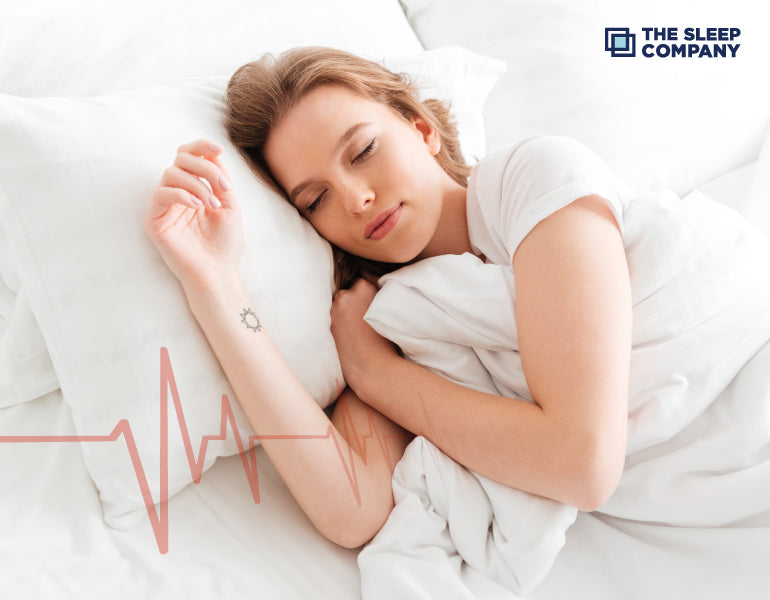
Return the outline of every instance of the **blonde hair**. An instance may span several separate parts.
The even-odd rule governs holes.
[[[286,193],[275,180],[264,157],[264,147],[272,130],[307,93],[323,85],[339,85],[367,98],[386,104],[406,119],[421,117],[438,131],[442,145],[435,159],[454,181],[466,187],[470,168],[464,161],[460,150],[457,130],[448,102],[435,99],[419,100],[417,88],[407,74],[394,73],[377,63],[337,49],[318,47],[293,48],[276,57],[268,54],[239,68],[229,80],[225,100],[225,125],[229,138],[258,177],[265,183],[285,197]],[[338,289],[349,288],[358,277],[367,272],[376,278],[403,265],[395,263],[384,263],[360,258],[332,245],[335,264],[335,279]]]

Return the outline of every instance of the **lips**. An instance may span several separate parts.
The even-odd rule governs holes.
[[[398,222],[402,211],[402,205],[400,204],[381,213],[370,222],[365,229],[364,234],[367,239],[378,240],[386,236],[395,226]]]

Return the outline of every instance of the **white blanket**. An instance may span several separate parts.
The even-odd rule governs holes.
[[[698,194],[683,201],[665,193],[633,201],[624,237],[631,275],[634,322],[629,407],[629,436],[626,468],[617,491],[595,516],[619,522],[680,527],[686,544],[706,545],[696,572],[703,582],[682,582],[681,589],[723,589],[705,582],[756,564],[763,539],[770,548],[770,330],[770,246],[762,236],[735,213]],[[508,488],[464,469],[420,436],[408,448],[393,477],[396,506],[385,526],[359,556],[364,598],[519,598],[534,589],[547,577],[577,512],[572,508]],[[514,282],[511,267],[485,264],[470,254],[430,258],[387,275],[365,318],[379,333],[399,344],[407,357],[452,380],[475,389],[530,400],[515,343]],[[741,590],[770,590],[770,576],[762,569],[752,569]],[[622,597],[635,598],[646,582],[629,577]],[[624,536],[615,536],[616,548],[604,547],[598,555],[624,553]],[[708,543],[730,548],[729,554],[708,551]],[[650,577],[643,563],[635,572]],[[585,539],[586,553],[596,540]],[[597,572],[582,576],[601,578]]]

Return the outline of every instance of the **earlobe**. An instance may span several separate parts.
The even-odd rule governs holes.
[[[437,128],[432,126],[428,121],[421,117],[416,116],[411,119],[415,127],[420,133],[424,142],[428,148],[431,155],[436,156],[441,148],[441,139]]]

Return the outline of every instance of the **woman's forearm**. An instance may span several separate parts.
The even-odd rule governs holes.
[[[385,520],[393,504],[388,458],[377,447],[369,448],[367,460],[363,461],[356,448],[351,453],[351,447],[293,373],[263,326],[256,330],[247,327],[240,316],[252,306],[236,276],[221,283],[216,289],[204,291],[186,291],[190,307],[207,338],[255,432],[284,481],[309,518],[325,536],[342,545],[354,547],[368,540]],[[360,497],[356,495],[337,447],[347,462],[352,458]],[[323,436],[331,434],[332,439],[296,439],[296,436]],[[257,316],[260,312],[256,306],[253,310]]]
[[[545,412],[535,403],[475,391],[456,384],[404,358],[395,357],[378,366],[377,374],[356,390],[362,400],[405,428],[430,440],[456,461],[470,469],[512,487],[557,500],[584,510],[593,510],[603,501],[601,483],[604,474],[590,472],[595,468],[601,469],[600,453],[604,451],[596,440],[584,435],[585,427],[560,421]]]

